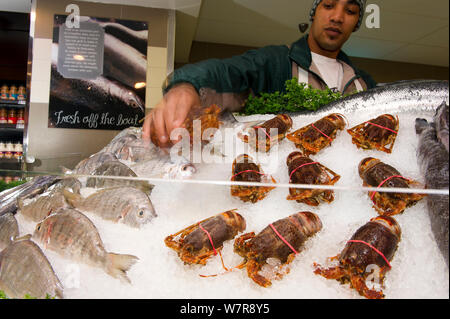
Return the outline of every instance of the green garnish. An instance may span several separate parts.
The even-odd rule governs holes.
[[[304,110],[314,111],[327,104],[346,96],[339,92],[335,92],[328,88],[324,90],[314,89],[311,86],[304,83],[299,84],[297,78],[293,78],[285,82],[285,92],[281,92],[277,91],[273,93],[262,93],[258,96],[254,96],[250,95],[241,114],[249,115],[254,114],[274,114],[282,112],[296,112]]]

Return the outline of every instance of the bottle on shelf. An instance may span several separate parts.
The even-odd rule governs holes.
[[[21,85],[18,87],[17,96],[17,100],[22,101],[26,100],[26,91],[25,86]]]
[[[8,100],[9,98],[9,89],[7,85],[5,83],[0,89],[0,99],[4,100]]]
[[[23,145],[21,143],[17,143],[15,144],[14,145],[14,152],[13,157],[18,160],[21,160],[23,156]]]
[[[0,124],[7,124],[8,120],[8,112],[6,108],[2,107],[0,107]]]
[[[9,100],[16,101],[17,99],[17,87],[14,85],[12,85],[9,90]]]
[[[25,123],[24,118],[24,111],[23,109],[19,109],[17,112],[17,124],[23,124]]]
[[[7,123],[10,124],[17,124],[17,113],[16,109],[12,108],[8,110],[8,119]]]
[[[5,157],[6,149],[6,144],[4,142],[0,141],[0,159],[4,158]]]
[[[10,142],[9,141],[6,145],[6,149],[4,153],[4,158],[9,159],[11,159],[13,157],[14,147],[12,143]]]

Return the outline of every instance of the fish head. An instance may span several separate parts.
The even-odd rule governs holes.
[[[132,208],[130,212],[125,215],[123,222],[126,224],[130,225],[130,226],[138,228],[150,222],[153,218],[157,217],[157,215],[153,206],[150,202],[149,205],[142,205]]]
[[[190,178],[197,170],[194,164],[188,162],[186,163],[175,163],[170,165],[167,169],[166,175],[168,178],[175,179],[179,179],[179,178],[183,179]]]
[[[39,240],[40,238],[41,240],[45,231],[44,220],[40,222],[35,226],[35,229],[33,233],[32,237]]]
[[[145,108],[144,103],[140,97],[132,92],[133,91],[128,91],[128,93],[125,97],[126,103],[128,105],[134,109],[139,109],[143,112],[145,112]]]
[[[415,128],[416,134],[420,134],[426,129],[430,127],[432,127],[431,126],[426,119],[420,118],[416,118],[415,123]]]

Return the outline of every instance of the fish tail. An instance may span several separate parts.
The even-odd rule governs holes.
[[[72,207],[76,207],[78,203],[82,200],[82,196],[78,194],[73,193],[64,188],[62,192],[63,192],[63,195],[66,200]]]
[[[148,183],[150,182],[145,181],[145,182],[140,184],[139,187],[140,190],[148,195],[150,195],[155,185]]]
[[[20,211],[23,211],[24,204],[24,200],[22,198],[18,198],[17,201],[17,205]]]
[[[124,280],[129,283],[131,282],[126,273],[131,267],[131,266],[135,264],[139,258],[135,256],[131,255],[123,254],[108,253],[109,261],[110,261],[107,267],[107,271],[112,277],[117,278]]]

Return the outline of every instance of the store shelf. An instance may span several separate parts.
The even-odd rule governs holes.
[[[21,170],[23,165],[23,160],[21,159],[17,159],[13,158],[9,159],[4,158],[0,158],[0,170]]]
[[[22,159],[10,158],[12,159],[4,158],[0,158],[0,167],[7,165],[8,166],[21,165],[23,161]]]
[[[19,131],[23,131],[24,127],[24,124],[0,124],[0,130],[8,130]]]
[[[26,103],[26,101],[24,100],[17,101],[5,100],[0,100],[0,107],[15,108],[24,108]]]

